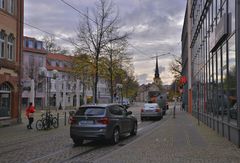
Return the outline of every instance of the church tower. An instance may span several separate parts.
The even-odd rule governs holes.
[[[158,61],[158,57],[156,55],[156,65],[155,72],[154,79],[153,79],[155,84],[158,85],[159,85],[161,81],[159,73]]]

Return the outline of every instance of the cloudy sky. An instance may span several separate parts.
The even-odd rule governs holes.
[[[155,64],[156,60],[153,56],[167,54],[159,57],[159,62],[160,76],[164,84],[170,84],[173,80],[172,75],[169,71],[169,62],[173,59],[173,55],[180,56],[181,50],[181,36],[184,14],[185,14],[186,0],[111,0],[113,1],[120,16],[120,20],[121,30],[131,32],[131,37],[129,40],[130,45],[128,50],[133,56],[133,61],[136,78],[137,78],[140,84],[152,82],[154,75]],[[65,39],[74,38],[79,20],[84,17],[59,0],[25,0],[25,23],[39,28],[40,29]],[[87,8],[93,11],[96,0],[64,0],[85,14]],[[40,31],[29,26],[25,25],[24,35],[34,37],[41,40],[47,34]],[[71,44],[60,39],[56,38],[57,44],[69,49],[71,52],[72,48]]]

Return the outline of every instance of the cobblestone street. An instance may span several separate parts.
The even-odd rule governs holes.
[[[74,146],[74,145],[69,135],[69,125],[64,126],[63,120],[65,119],[61,116],[59,128],[45,131],[29,130],[26,129],[26,120],[22,121],[25,123],[19,125],[8,127],[0,128],[1,133],[0,138],[0,158],[1,162],[15,162],[73,162],[99,162],[124,163],[128,162],[132,163],[139,162],[183,163],[187,162],[188,163],[236,163],[240,162],[240,149],[226,139],[220,136],[211,129],[202,124],[197,125],[197,120],[187,113],[177,110],[175,119],[173,118],[172,111],[173,105],[170,105],[170,109],[161,121],[153,121],[139,122],[139,131],[137,136],[123,138],[121,142],[117,145],[113,146],[100,141],[86,141],[83,146]],[[130,108],[139,119],[139,109],[142,104],[139,104]],[[65,115],[62,113],[59,115]]]

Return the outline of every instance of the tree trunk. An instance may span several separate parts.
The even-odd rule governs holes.
[[[97,93],[98,95],[97,90],[98,78],[99,78],[98,74],[98,70],[99,56],[99,52],[96,56],[96,70],[95,74],[94,89],[94,102],[95,104],[98,103],[98,102]]]
[[[110,60],[110,91],[111,99],[111,103],[113,103],[113,77],[112,64],[112,51],[111,49]]]

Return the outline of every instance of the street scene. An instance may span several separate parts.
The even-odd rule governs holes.
[[[190,116],[185,112],[180,110],[180,106],[178,103],[177,105],[175,118],[173,118],[173,108],[175,104],[171,103],[164,117],[160,120],[152,120],[140,121],[140,108],[143,107],[143,103],[137,103],[128,108],[133,112],[133,114],[138,120],[138,131],[136,136],[131,136],[127,135],[121,138],[120,142],[116,145],[112,145],[105,141],[85,141],[83,145],[79,146],[75,146],[69,134],[69,124],[64,125],[64,118],[60,116],[59,128],[40,132],[35,129],[26,131],[25,129],[27,122],[25,119],[23,124],[16,126],[1,128],[0,157],[1,162],[87,162],[166,162],[214,162],[218,163],[233,162],[239,162],[240,158],[240,150],[227,140],[213,132],[213,131],[202,124],[198,125],[197,120]]]
[[[52,0],[0,0],[0,163],[30,163],[47,162],[66,163],[71,162],[84,163],[240,163],[240,56],[240,0],[131,0]]]

